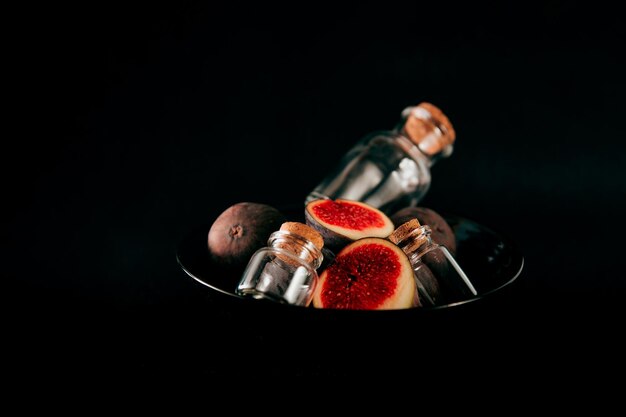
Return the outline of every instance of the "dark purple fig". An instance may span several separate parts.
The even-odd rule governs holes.
[[[213,223],[208,233],[208,248],[213,260],[220,265],[240,267],[245,266],[255,251],[267,245],[267,241],[271,233],[278,230],[283,222],[287,220],[285,215],[277,209],[267,204],[251,202],[240,202],[229,207],[218,216]]]
[[[431,229],[433,241],[446,247],[452,255],[456,255],[456,238],[452,229],[444,218],[438,213],[432,209],[419,206],[413,207],[406,207],[392,214],[390,217],[396,228],[412,219],[417,219],[421,225],[428,225]]]
[[[386,238],[394,229],[394,225],[387,215],[381,211],[365,203],[355,201],[339,199],[335,200],[327,199],[320,199],[308,203],[305,208],[305,220],[307,224],[315,229],[323,236],[326,248],[338,251],[348,244],[361,238],[372,237]]]

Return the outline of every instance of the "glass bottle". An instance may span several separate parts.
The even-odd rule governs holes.
[[[447,248],[433,241],[431,237],[431,228],[427,225],[421,225],[416,218],[400,225],[388,238],[401,248],[407,255],[413,268],[421,306],[435,306],[469,299],[476,296],[477,292],[472,283]]]
[[[388,214],[400,208],[417,205],[429,189],[431,182],[431,167],[437,160],[451,155],[456,136],[452,125],[449,120],[439,108],[427,102],[423,102],[418,105],[409,107],[403,110],[400,123],[393,130],[376,132],[366,136],[344,155],[337,165],[314,189],[305,199],[305,203],[321,198],[354,200],[367,203]]]
[[[300,306],[309,306],[312,300],[313,292],[319,278],[317,271],[324,258],[322,253],[323,243],[323,238],[318,232],[305,224],[297,222],[287,222],[282,224],[281,228],[270,235],[267,246],[256,251],[252,256],[235,291],[239,296],[261,299],[266,299],[276,302]]]

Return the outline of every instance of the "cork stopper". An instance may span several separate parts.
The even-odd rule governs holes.
[[[423,231],[424,227],[420,225],[419,221],[415,218],[408,221],[402,224],[392,232],[388,238],[392,242],[402,248],[404,252],[408,254],[413,252],[429,240]]]
[[[321,234],[311,227],[303,223],[297,222],[284,222],[279,229],[282,231],[286,231],[300,236],[312,242],[315,247],[319,250],[323,249],[324,243],[323,238]]]
[[[401,131],[427,155],[432,156],[440,154],[443,156],[449,156],[452,152],[452,146],[456,138],[456,133],[448,117],[436,106],[427,102],[422,102],[418,106],[406,108],[403,112],[404,122]]]
[[[271,246],[282,250],[310,264],[315,268],[319,267],[323,259],[322,249],[324,244],[323,238],[321,234],[306,224],[297,222],[286,222],[281,225],[280,229],[271,235],[268,242]],[[287,264],[297,267],[301,264],[290,256],[280,253],[276,256]]]

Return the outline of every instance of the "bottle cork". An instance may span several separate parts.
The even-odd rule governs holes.
[[[427,102],[422,102],[417,106],[406,109],[403,113],[405,120],[401,130],[403,134],[419,147],[421,151],[430,156],[441,154],[447,157],[452,151],[452,146],[456,138],[456,133],[448,117],[436,106]]]
[[[402,248],[405,253],[410,253],[414,251],[424,244],[428,239],[420,229],[421,225],[417,219],[412,219],[402,224],[392,232],[388,238],[391,241]]]
[[[311,227],[303,223],[297,222],[284,222],[279,229],[282,231],[287,231],[300,236],[310,241],[320,250],[324,247],[324,241],[322,235],[317,231]]]
[[[303,259],[307,262],[313,262],[318,257],[322,258],[322,249],[324,245],[324,241],[322,235],[317,231],[311,227],[303,223],[297,222],[285,222],[280,226],[280,231],[288,232],[301,238],[311,243],[317,251],[306,249],[304,242],[291,241],[286,239],[275,242],[275,246],[291,253]],[[293,261],[285,256],[278,255],[279,258],[288,263],[293,263]]]

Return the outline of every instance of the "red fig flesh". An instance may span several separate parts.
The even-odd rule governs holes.
[[[306,223],[318,231],[324,238],[325,244],[328,248],[339,250],[349,243],[367,237],[377,237],[384,238],[390,235],[394,229],[393,223],[385,213],[365,203],[340,199],[334,200],[314,200],[306,205],[305,212]]]
[[[325,308],[363,310],[377,310],[410,308],[419,305],[413,271],[408,259],[402,250],[393,243],[386,239],[373,237],[360,239],[349,244],[338,253],[332,264],[327,267],[321,275],[315,290],[313,300],[313,306],[317,308]]]

